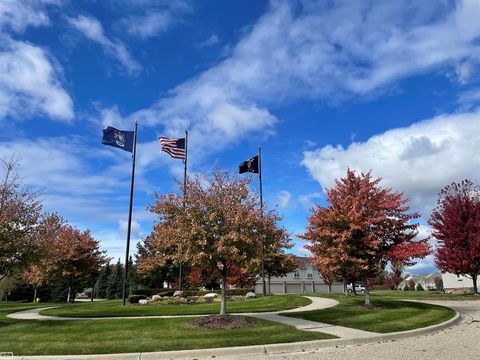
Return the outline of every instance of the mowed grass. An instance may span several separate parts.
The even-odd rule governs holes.
[[[220,303],[189,305],[130,305],[123,307],[120,300],[105,301],[89,303],[85,303],[65,304],[59,308],[42,311],[41,314],[46,315],[50,315],[72,317],[104,317],[127,316],[175,315],[192,315],[215,314],[220,312]],[[295,308],[307,305],[311,303],[310,299],[297,295],[279,295],[277,296],[269,296],[250,299],[243,301],[227,302],[227,312],[232,313],[279,311]]]
[[[376,295],[372,296],[374,308],[367,308],[363,306],[364,302],[364,296],[331,295],[330,297],[337,300],[341,303],[334,307],[326,309],[305,312],[291,313],[286,313],[282,315],[347,327],[381,333],[386,333],[410,330],[425,327],[443,322],[450,319],[455,315],[455,311],[446,307],[415,302],[398,300],[391,299]]]
[[[384,290],[374,290],[372,293],[373,298],[390,299],[399,299],[426,300],[480,300],[480,296],[477,294],[449,294],[438,291],[406,291]]]
[[[8,322],[8,326],[0,328],[0,352],[12,352],[16,355],[45,355],[90,354],[141,352],[196,349],[278,343],[326,339],[334,337],[323,333],[300,331],[293,327],[262,320],[254,319],[255,326],[241,329],[223,330],[192,329],[188,324],[191,318],[160,319],[136,319],[122,320],[118,319],[102,320],[44,321],[24,321],[5,318],[6,313],[36,307],[31,305],[10,303],[0,303],[0,322]]]

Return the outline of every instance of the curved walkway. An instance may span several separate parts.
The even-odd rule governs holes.
[[[129,359],[141,360],[156,359],[209,359],[213,358],[230,359],[243,359],[247,357],[254,359],[272,358],[291,359],[307,359],[307,354],[309,359],[324,358],[325,352],[330,359],[363,359],[368,357],[351,357],[358,351],[349,349],[349,345],[375,347],[376,351],[366,350],[372,355],[368,358],[383,359],[404,359],[405,349],[396,345],[399,340],[406,339],[418,344],[417,337],[423,335],[432,336],[454,332],[459,336],[465,331],[463,325],[459,331],[459,326],[452,326],[460,322],[469,325],[479,321],[470,315],[471,310],[475,312],[477,319],[480,313],[480,302],[462,302],[462,306],[458,306],[460,302],[426,301],[424,302],[446,305],[458,311],[455,317],[443,323],[419,329],[401,332],[382,334],[364,331],[338,326],[282,316],[277,312],[251,313],[240,313],[235,315],[249,316],[273,321],[292,326],[305,331],[317,331],[337,336],[337,339],[279,344],[260,345],[224,348],[144,353],[88,355],[44,356],[33,356],[17,357],[24,360],[59,359],[91,360],[101,358],[106,360]],[[38,308],[9,314],[7,317],[24,320],[60,320],[90,320],[164,318],[206,316],[198,315],[158,316],[99,318],[74,318],[40,315],[39,312],[48,308]],[[322,309],[338,305],[337,301],[329,299],[306,296],[313,302],[306,306],[281,312],[292,312]],[[383,349],[386,344],[392,344],[397,356],[392,356],[393,352],[387,357],[380,356],[379,350]],[[476,326],[466,329],[474,332],[468,336],[478,340],[480,327]],[[338,357],[334,355],[338,352],[345,353],[347,357]],[[417,353],[416,356],[426,360],[425,353]],[[436,351],[435,360],[442,359]],[[459,357],[463,360],[471,357]],[[448,328],[446,332],[439,331]],[[449,338],[452,342],[458,340]]]

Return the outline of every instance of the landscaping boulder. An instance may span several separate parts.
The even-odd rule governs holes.
[[[246,299],[252,298],[256,298],[256,294],[253,292],[248,292],[245,296]]]
[[[159,295],[153,295],[152,298],[153,301],[157,301],[161,299],[161,296]]]
[[[145,299],[141,299],[143,300],[139,300],[138,304],[141,305],[147,305],[148,303],[149,302]]]
[[[184,297],[184,292],[180,290],[178,290],[174,292],[173,297]]]
[[[206,299],[213,299],[218,297],[218,294],[216,293],[207,293],[209,294],[205,294],[204,297]]]

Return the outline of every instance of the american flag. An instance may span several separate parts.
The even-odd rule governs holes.
[[[186,155],[185,146],[185,138],[173,138],[159,137],[159,140],[162,146],[161,149],[163,151],[170,155],[173,158],[178,159],[182,159],[184,160]]]

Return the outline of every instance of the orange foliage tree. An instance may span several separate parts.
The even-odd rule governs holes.
[[[306,231],[301,237],[312,243],[306,247],[313,253],[316,262],[319,266],[337,274],[345,279],[349,273],[357,272],[368,285],[368,277],[373,276],[383,269],[389,261],[400,262],[404,264],[411,264],[413,258],[423,258],[431,252],[427,239],[416,241],[419,224],[412,221],[420,216],[417,212],[409,213],[408,200],[403,198],[403,194],[380,186],[381,178],[373,179],[370,172],[357,174],[349,169],[345,178],[336,181],[336,187],[327,190],[329,206],[325,207],[318,206],[313,209]],[[365,306],[371,305],[369,289],[366,285]]]
[[[51,283],[63,281],[67,284],[68,288],[67,302],[72,299],[72,291],[78,286],[82,284],[94,273],[98,273],[99,269],[107,261],[105,253],[100,250],[99,241],[92,236],[89,230],[81,231],[67,224],[63,218],[56,214],[46,214],[38,227],[37,234],[39,238],[39,261],[28,269],[24,276],[31,281],[33,285],[40,283]]]
[[[198,175],[188,181],[188,199],[185,209],[180,195],[176,194],[156,195],[155,202],[149,209],[159,216],[149,240],[154,250],[155,261],[162,262],[169,260],[187,263],[192,267],[214,270],[221,279],[222,291],[222,298],[220,314],[226,314],[226,293],[227,279],[234,269],[248,269],[252,263],[259,262],[262,256],[262,243],[271,234],[279,232],[283,236],[275,236],[278,248],[288,243],[288,234],[284,229],[277,226],[278,216],[275,212],[270,211],[261,216],[258,196],[249,190],[249,180],[236,177],[225,171],[216,170],[210,177],[204,174]],[[178,252],[172,253],[171,248],[178,249]]]

